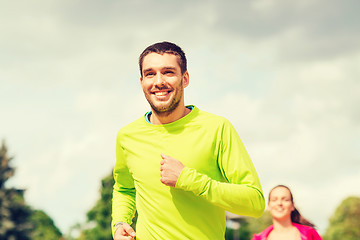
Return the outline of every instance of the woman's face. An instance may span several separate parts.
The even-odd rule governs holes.
[[[291,219],[291,212],[295,209],[294,205],[292,201],[290,192],[287,188],[281,187],[277,187],[271,191],[269,199],[268,208],[273,218],[278,220],[282,220]]]

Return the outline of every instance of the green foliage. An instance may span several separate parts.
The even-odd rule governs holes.
[[[249,217],[247,218],[249,231],[251,233],[251,237],[254,233],[259,233],[269,226],[272,225],[272,217],[269,211],[265,211],[261,217],[259,218],[253,218]]]
[[[88,225],[92,227],[86,227],[81,233],[79,240],[85,239],[88,240],[105,240],[112,239],[111,229],[110,224],[111,226],[111,210],[112,190],[114,182],[112,175],[111,174],[102,179],[100,192],[101,196],[95,205],[87,214]]]
[[[57,240],[61,239],[62,235],[60,231],[55,225],[52,219],[44,212],[40,210],[33,210],[32,213],[31,218],[31,222],[34,226],[33,230],[31,234],[31,239],[34,240]]]
[[[238,229],[233,229],[229,227],[227,227],[225,237],[226,240],[234,240],[232,239],[241,240],[250,240],[252,237],[254,233],[259,233],[272,224],[272,218],[269,212],[265,211],[263,215],[259,218],[245,217],[241,217],[238,219],[232,221],[234,221],[239,224],[240,228]]]
[[[324,236],[323,240],[339,240],[337,239],[346,240],[356,240],[360,239],[360,197],[349,197],[344,200],[336,210],[332,217],[330,218],[329,225]]]
[[[112,239],[111,224],[112,198],[112,193],[113,189],[114,181],[112,173],[102,179],[101,184],[100,195],[100,199],[96,203],[94,207],[87,213],[87,223],[83,226],[77,226],[76,229],[82,229],[80,236],[77,240],[105,240]],[[132,228],[136,231],[136,226],[137,214],[136,214],[133,220]]]
[[[8,179],[14,175],[15,170],[9,164],[12,159],[7,154],[7,148],[5,145],[4,140],[0,149],[0,189],[4,189],[5,187],[5,183]]]
[[[24,196],[24,190],[13,188],[5,188],[6,182],[10,177],[14,176],[15,170],[10,164],[12,158],[8,156],[6,147],[4,142],[3,142],[0,149],[0,239],[13,240],[57,240],[61,239],[62,235],[58,228],[54,224],[51,218],[42,211],[38,210],[33,210],[25,203]]]
[[[13,188],[6,188],[5,184],[8,179],[14,175],[14,170],[9,164],[12,158],[8,157],[7,153],[7,149],[3,141],[0,151],[0,239],[16,240],[18,239],[25,240],[30,239],[30,232],[32,227],[29,220],[31,213],[30,209],[25,203],[23,195],[24,195],[24,190]]]
[[[250,233],[248,228],[248,224],[249,224],[246,218],[242,217],[240,218],[231,220],[233,223],[233,228],[229,227],[226,229],[225,238],[227,240],[234,240],[232,239],[241,240],[249,240],[250,238]]]

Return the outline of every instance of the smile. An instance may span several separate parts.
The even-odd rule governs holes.
[[[156,95],[154,96],[163,96],[167,95],[170,91],[161,91],[153,93]]]

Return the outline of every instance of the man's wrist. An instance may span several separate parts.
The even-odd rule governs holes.
[[[126,223],[124,222],[118,222],[114,224],[114,228],[116,229]]]

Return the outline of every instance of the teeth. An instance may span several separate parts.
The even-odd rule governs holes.
[[[169,92],[156,92],[155,95],[158,96],[163,96],[167,94]]]

